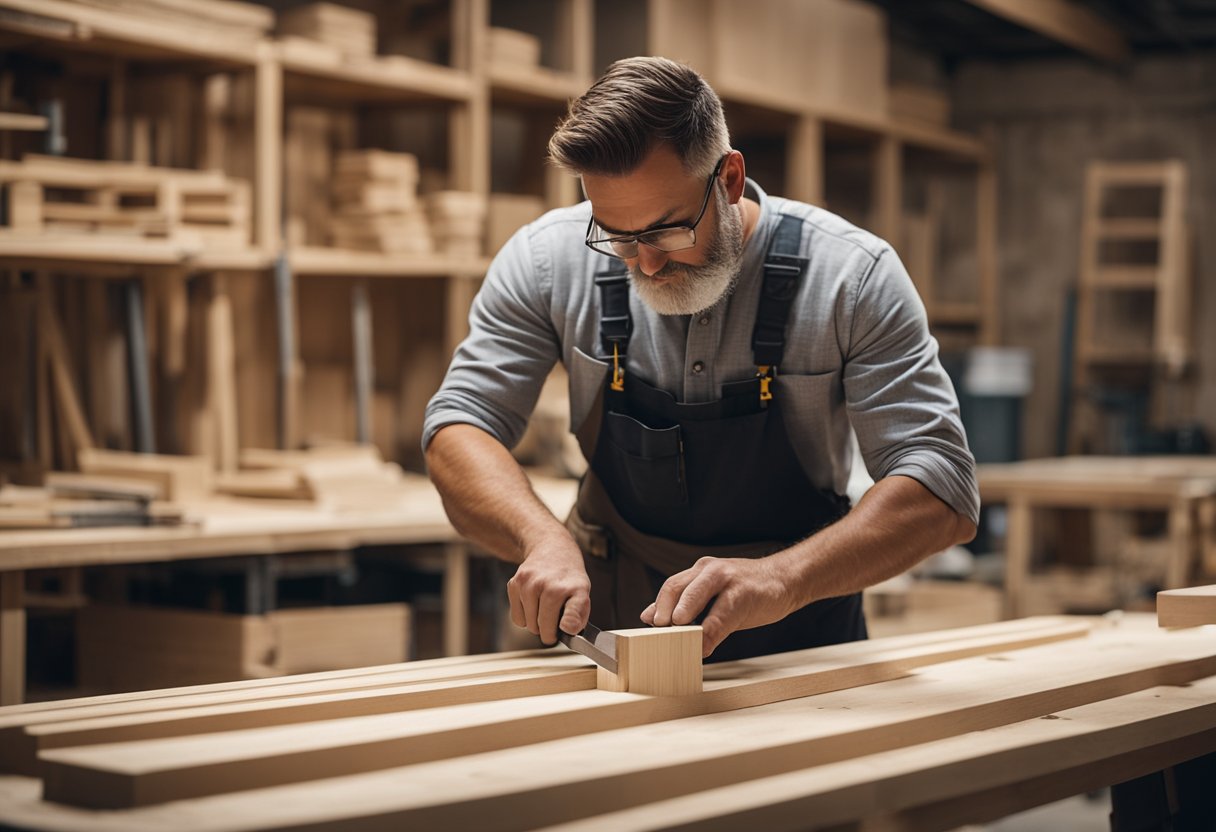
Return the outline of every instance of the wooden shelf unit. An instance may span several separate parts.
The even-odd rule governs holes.
[[[250,178],[254,196],[253,231],[248,250],[194,250],[153,241],[29,239],[0,235],[0,265],[142,279],[170,276],[175,287],[185,275],[210,275],[212,300],[223,307],[232,291],[242,291],[236,307],[255,298],[280,306],[265,327],[300,326],[297,303],[301,280],[348,278],[352,317],[370,278],[439,278],[450,283],[441,293],[443,327],[441,363],[464,335],[468,308],[489,257],[390,255],[286,243],[283,225],[285,128],[289,106],[342,107],[356,116],[393,110],[443,112],[447,130],[445,158],[447,187],[489,196],[494,189],[492,112],[506,111],[530,123],[523,147],[529,157],[543,158],[544,140],[570,99],[583,91],[612,56],[596,42],[597,8],[591,0],[450,0],[449,66],[400,55],[318,59],[290,38],[265,37],[252,44],[225,42],[208,35],[184,37],[178,27],[65,0],[3,0],[16,14],[0,16],[0,29],[21,35],[20,47],[45,54],[65,51],[101,54],[118,66],[160,64],[204,78],[219,72],[250,84],[253,104],[251,139],[241,171]],[[873,148],[873,230],[893,242],[900,238],[906,152],[926,154],[977,172],[979,299],[965,302],[926,298],[931,324],[965,331],[984,344],[999,341],[995,300],[995,177],[990,147],[974,136],[837,105],[759,84],[739,73],[706,73],[729,106],[760,114],[784,146],[783,177],[761,183],[773,193],[816,203],[823,202],[826,142],[844,136]],[[295,352],[278,355],[276,436],[289,448],[299,444],[302,358],[298,332],[279,341]],[[514,66],[490,62],[487,45],[491,25],[524,28],[531,21],[545,45],[540,66]],[[698,60],[681,54],[680,33],[660,21],[678,11],[677,0],[632,0],[648,22],[646,49],[630,50]],[[576,179],[539,162],[518,191],[542,197],[548,207],[572,204],[580,198]],[[365,319],[391,331],[398,322],[385,319],[385,307],[377,303]],[[258,277],[253,291],[248,280],[228,281],[223,273]],[[231,388],[223,400],[235,399],[235,381],[212,377]],[[742,137],[741,148],[747,153],[746,130],[732,123]],[[609,15],[628,13],[600,6]]]

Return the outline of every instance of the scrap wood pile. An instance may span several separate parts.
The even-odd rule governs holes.
[[[199,509],[218,495],[285,501],[336,511],[359,510],[392,510],[430,486],[425,477],[406,473],[397,463],[384,462],[375,446],[335,445],[297,451],[246,449],[241,452],[241,470],[217,473],[210,457],[136,453],[89,448],[78,451],[79,472],[48,472],[40,486],[0,485],[0,528],[45,528],[128,525],[179,525],[197,519]]]
[[[705,666],[702,693],[665,697],[597,689],[597,670],[583,657],[559,649],[479,656],[0,709],[0,822],[30,829],[179,830],[475,828],[505,830],[561,826],[570,829],[823,828],[865,820],[911,829],[918,812],[952,821],[941,829],[990,818],[1016,799],[1050,800],[1153,771],[1208,750],[1216,728],[1216,642],[1202,629],[1160,631],[1154,622],[1130,615],[1118,623],[1062,618],[1025,619],[944,632],[909,635]]]

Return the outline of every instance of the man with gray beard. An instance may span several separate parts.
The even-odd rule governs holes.
[[[743,154],[731,147],[720,100],[696,71],[661,57],[619,60],[576,102],[549,141],[550,161],[580,176],[587,202],[551,212],[515,234],[494,260],[472,310],[470,334],[457,350],[442,387],[428,406],[423,441],[429,472],[458,531],[518,567],[507,587],[513,621],[550,643],[591,623],[603,629],[702,623],[704,656],[731,659],[865,638],[860,591],[974,535],[979,506],[973,466],[954,397],[911,280],[888,244],[821,208],[766,195],[746,174]],[[538,500],[509,450],[521,437],[544,380],[558,359],[569,371],[571,422],[589,466],[572,513],[563,524]],[[851,431],[874,484],[854,507],[844,495],[852,461]]]

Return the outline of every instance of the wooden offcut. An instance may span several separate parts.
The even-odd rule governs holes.
[[[1216,624],[1216,585],[1203,586],[1163,591],[1157,594],[1157,611],[1159,627],[1192,627]]]

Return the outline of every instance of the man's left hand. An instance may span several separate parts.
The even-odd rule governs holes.
[[[641,621],[652,626],[689,625],[712,603],[709,613],[703,621],[703,657],[708,657],[724,639],[734,631],[766,625],[780,620],[791,612],[791,594],[776,562],[771,557],[755,559],[702,557],[690,568],[672,576],[665,582],[655,601],[642,612]]]

